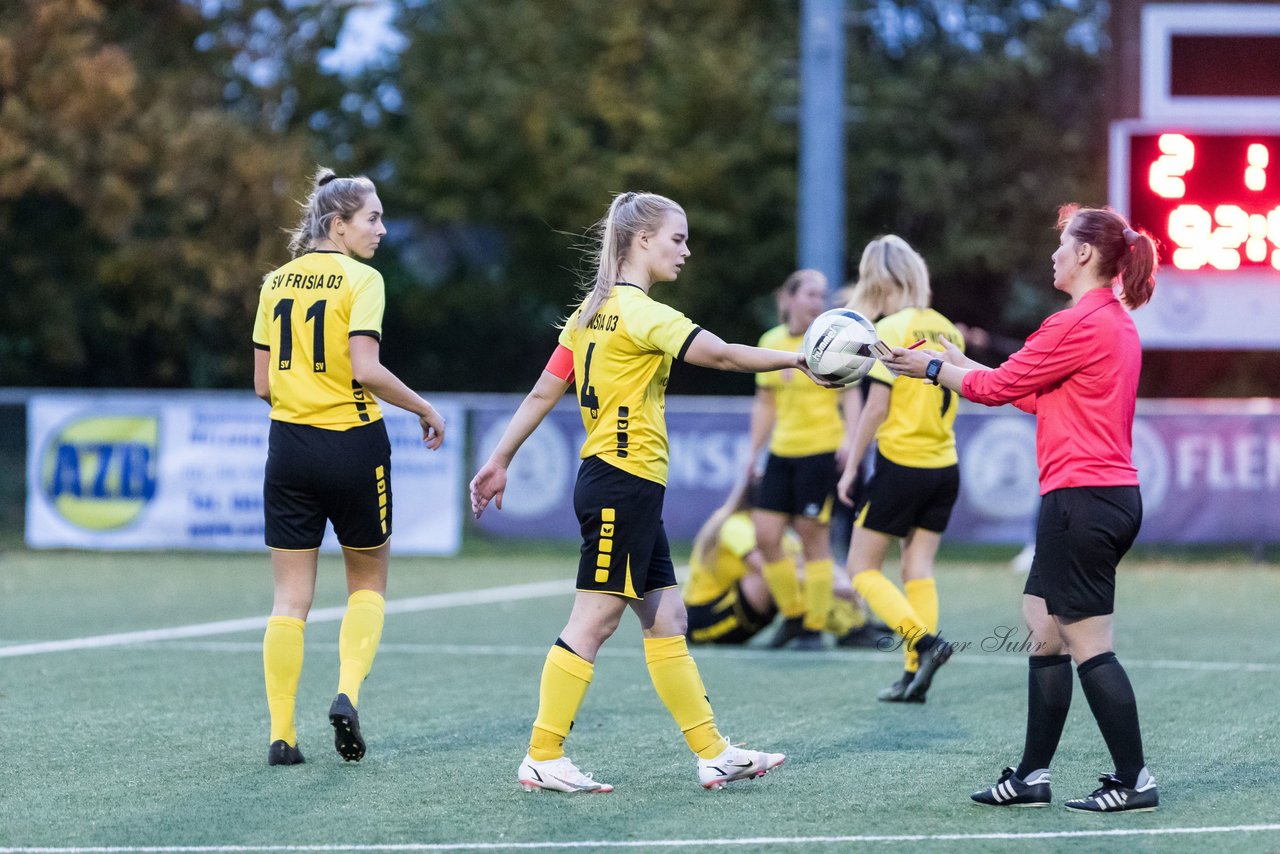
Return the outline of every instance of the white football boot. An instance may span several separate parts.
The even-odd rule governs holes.
[[[525,791],[545,790],[572,793],[611,793],[614,786],[593,780],[591,774],[583,774],[566,755],[553,760],[537,761],[526,755],[518,770],[518,781]]]
[[[712,759],[698,759],[698,773],[699,783],[707,790],[717,790],[734,781],[757,778],[785,762],[785,754],[762,752],[744,749],[730,744],[720,755]]]

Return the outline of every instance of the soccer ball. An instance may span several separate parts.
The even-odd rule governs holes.
[[[844,308],[830,309],[819,316],[807,328],[803,342],[803,352],[810,370],[817,376],[829,382],[846,385],[856,382],[868,374],[875,363],[875,358],[869,346],[878,340],[874,325],[858,312]]]

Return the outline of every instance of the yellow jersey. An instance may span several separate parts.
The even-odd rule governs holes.
[[[717,600],[747,574],[749,568],[744,559],[757,548],[756,531],[748,511],[740,511],[729,516],[721,526],[717,540],[704,557],[694,552],[690,559],[690,572],[683,593],[684,602],[689,606],[703,605]],[[783,550],[790,557],[797,560],[802,554],[802,547],[797,536],[789,529],[784,533]]]
[[[888,415],[876,433],[878,449],[887,459],[900,465],[921,468],[939,468],[957,464],[954,425],[958,407],[958,395],[943,387],[916,379],[896,377],[877,360],[869,375],[869,379],[891,385],[892,391]],[[963,351],[964,337],[949,320],[935,310],[911,307],[885,317],[875,325],[879,338],[891,347],[907,347],[923,338],[929,349],[942,351],[941,339],[945,338]]]
[[[650,298],[642,288],[619,282],[586,325],[577,324],[583,306],[577,307],[562,329],[558,343],[572,351],[578,400],[587,437],[579,455],[583,459],[595,456],[631,474],[666,485],[669,455],[665,418],[665,394],[673,359],[682,357],[700,328],[677,310]]]
[[[835,452],[844,439],[844,428],[840,410],[840,390],[820,387],[795,367],[783,370],[755,375],[757,387],[774,391],[776,416],[769,447],[770,454],[782,457],[800,457]],[[759,340],[759,347],[799,353],[803,342],[803,335],[791,335],[785,325],[780,325],[765,332]]]
[[[335,430],[344,430],[381,419],[379,403],[354,380],[348,338],[355,335],[367,335],[380,339],[385,301],[383,278],[375,269],[337,251],[313,251],[300,256],[267,275],[261,288],[253,335],[254,347],[270,351],[271,419]]]

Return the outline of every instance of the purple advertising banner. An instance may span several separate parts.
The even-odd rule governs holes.
[[[1280,543],[1280,404],[1272,401],[1141,401],[1134,429],[1134,457],[1142,484],[1144,518],[1140,543]],[[988,409],[965,404],[956,422],[963,488],[945,537],[952,542],[1021,544],[1031,540],[1039,500],[1033,418],[1010,408]],[[750,399],[671,398],[667,412],[671,462],[664,518],[669,537],[687,540],[722,501],[747,462]],[[489,510],[477,525],[483,530],[512,537],[577,538],[578,530],[572,507],[572,489],[584,433],[577,407],[567,397],[527,442],[512,467],[503,511]],[[493,447],[519,399],[487,402],[471,406],[473,473]]]

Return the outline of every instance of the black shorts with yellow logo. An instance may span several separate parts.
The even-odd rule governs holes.
[[[392,528],[390,444],[384,421],[379,421],[341,431],[279,421],[271,421],[264,487],[265,537],[267,547],[278,550],[299,551],[318,548],[323,538],[326,520],[331,522],[340,545],[355,549],[373,549],[388,541]]]
[[[864,490],[865,501],[857,520],[857,526],[895,537],[906,537],[914,527],[940,533],[946,529],[953,508],[958,498],[960,478],[958,465],[935,468],[922,468],[899,465],[876,453],[873,473]]]
[[[790,516],[807,518],[825,524],[829,521],[840,472],[836,467],[835,452],[799,457],[783,457],[771,453],[767,458],[765,470],[754,503],[757,508]]]
[[[777,614],[777,608],[771,604],[765,613],[755,611],[742,593],[741,584],[737,582],[713,601],[687,607],[688,617],[687,637],[690,642],[735,645],[744,644],[767,626]]]
[[[574,492],[574,505],[583,537],[577,583],[578,590],[613,594],[639,599],[651,591],[678,586],[662,519],[665,486],[625,472],[596,457],[590,457],[580,465]]]

